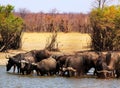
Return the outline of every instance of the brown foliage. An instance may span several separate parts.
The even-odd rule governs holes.
[[[76,32],[89,33],[91,32],[90,28],[91,30],[89,23],[90,25],[89,18],[88,14],[76,13],[77,14],[71,13],[45,13],[41,12],[37,13],[33,13],[27,11],[27,10],[23,10],[23,11],[21,11],[17,13],[14,13],[19,16],[20,16],[24,19],[25,23],[25,27],[24,31],[31,32],[52,32],[58,30],[56,31],[65,32],[69,32],[73,31]],[[26,11],[28,12],[24,12]],[[21,13],[23,12],[23,14]]]

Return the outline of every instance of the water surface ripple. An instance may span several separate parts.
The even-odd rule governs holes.
[[[24,76],[16,74],[11,73],[13,72],[9,72],[7,73],[5,69],[6,69],[5,66],[0,66],[0,88],[120,88],[120,79],[104,79],[88,78],[73,78],[59,77],[53,76],[55,77],[47,77],[33,76],[35,75],[30,76],[24,75]]]

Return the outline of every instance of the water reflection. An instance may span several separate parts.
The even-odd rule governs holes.
[[[13,74],[12,72],[8,72],[8,74],[5,69],[5,66],[0,66],[0,88],[120,88],[120,79],[104,79],[88,78],[72,78],[58,77],[54,76],[50,77],[44,77],[32,75],[33,76],[29,75],[30,76],[23,75]]]

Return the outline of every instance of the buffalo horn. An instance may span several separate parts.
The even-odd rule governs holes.
[[[5,57],[7,59],[8,59],[12,56],[6,54]]]
[[[37,64],[36,63],[32,63],[32,65],[37,66]]]
[[[104,73],[102,72],[110,73],[113,71],[104,70],[100,70],[102,71],[96,71],[99,73]]]

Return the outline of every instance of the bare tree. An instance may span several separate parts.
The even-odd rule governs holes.
[[[110,2],[111,2],[116,0],[95,0],[95,4],[93,5],[97,8],[99,8],[103,9],[105,5],[106,5]]]
[[[57,37],[57,31],[54,31],[51,36],[47,39],[47,42],[45,48],[46,49],[50,51],[60,51],[58,46]]]
[[[28,12],[29,13],[31,12],[25,8],[20,8],[19,11],[19,15],[24,19]]]

